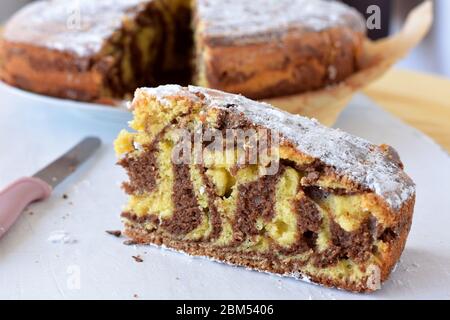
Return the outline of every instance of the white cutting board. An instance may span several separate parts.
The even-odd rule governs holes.
[[[291,279],[254,272],[152,247],[124,246],[122,240],[106,234],[105,230],[121,229],[120,209],[126,200],[118,185],[126,178],[119,167],[114,166],[115,159],[111,144],[120,127],[73,115],[64,110],[37,108],[31,105],[16,105],[14,99],[0,99],[0,187],[16,178],[32,174],[58,156],[87,134],[96,134],[103,139],[104,145],[99,153],[54,193],[49,201],[31,206],[32,215],[26,213],[6,236],[0,240],[0,298],[77,299],[83,298],[112,299],[231,299],[361,299],[450,298],[450,156],[427,137],[384,112],[362,95],[356,97],[337,123],[337,127],[368,139],[375,143],[389,143],[399,151],[409,173],[417,184],[417,202],[412,230],[400,263],[381,291],[368,295],[352,294],[332,289],[328,289]],[[66,231],[75,243],[53,243],[48,240],[55,231]],[[145,262],[137,263],[133,257],[139,254]],[[68,195],[68,199],[61,198],[64,193]]]

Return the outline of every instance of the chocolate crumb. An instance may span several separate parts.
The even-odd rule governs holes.
[[[141,263],[144,261],[139,255],[137,256],[132,256],[132,257],[136,262]]]
[[[116,237],[121,237],[122,233],[120,230],[108,230],[105,232]]]
[[[134,294],[133,296],[136,300],[137,299],[139,298],[138,294]]]
[[[137,245],[138,243],[136,241],[132,240],[127,240],[123,242],[123,244],[128,246]]]
[[[68,195],[67,194],[63,194],[62,198],[66,200],[67,198],[68,200]]]

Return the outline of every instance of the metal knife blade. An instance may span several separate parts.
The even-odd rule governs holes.
[[[44,181],[54,188],[71,174],[95,152],[101,145],[101,140],[94,137],[87,137],[62,156],[40,171],[36,173],[33,177],[38,178]]]

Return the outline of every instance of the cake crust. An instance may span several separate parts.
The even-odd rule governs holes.
[[[92,1],[80,1],[80,8],[75,5],[71,8],[65,1],[63,6],[61,1],[37,1],[25,7],[10,19],[3,30],[0,46],[0,52],[2,59],[0,78],[7,83],[20,88],[42,94],[63,98],[85,101],[94,101],[104,98],[102,88],[107,81],[107,72],[113,62],[109,56],[102,61],[98,61],[98,57],[108,40],[119,30],[127,12],[130,19],[136,16],[146,2],[135,0],[119,0],[114,3],[103,1],[103,5],[96,4]]]
[[[197,50],[197,58],[201,67],[197,84],[233,93],[239,93],[254,99],[262,99],[277,96],[284,96],[314,90],[337,83],[359,70],[363,53],[363,42],[365,38],[365,26],[363,17],[355,10],[337,2],[294,0],[264,0],[256,5],[252,2],[236,0],[217,1],[205,0],[196,0],[194,24],[196,28]]]
[[[16,87],[38,93],[56,97],[84,101],[93,101],[101,99],[101,89],[104,79],[104,75],[101,69],[92,68],[89,60],[76,57],[69,53],[50,50],[32,45],[14,43],[3,39],[0,43],[0,48],[3,61],[1,75],[1,79],[7,83]]]

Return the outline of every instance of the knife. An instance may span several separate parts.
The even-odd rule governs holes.
[[[53,189],[72,173],[83,163],[100,147],[101,143],[100,139],[93,137],[88,137],[83,140],[65,154],[43,169],[31,177],[21,178],[10,185],[0,192],[0,238],[8,231],[28,205],[34,202],[49,199]]]

